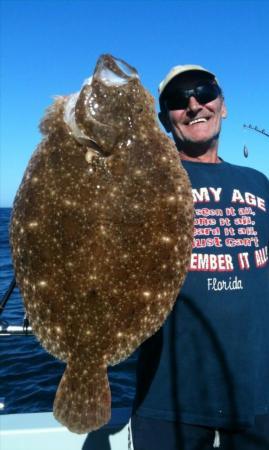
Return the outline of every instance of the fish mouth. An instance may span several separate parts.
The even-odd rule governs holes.
[[[103,54],[99,58],[96,64],[93,76],[87,79],[84,83],[74,107],[75,120],[69,120],[69,127],[73,126],[73,136],[78,139],[85,142],[85,138],[95,143],[95,150],[103,156],[109,156],[113,151],[115,145],[119,138],[123,134],[124,120],[116,118],[122,116],[118,104],[121,95],[123,99],[128,97],[128,90],[125,86],[136,81],[139,85],[139,77],[136,69],[131,66],[124,61],[109,54]]]
[[[135,68],[131,66],[124,61],[109,54],[105,54],[100,56],[97,62],[93,77],[102,83],[107,86],[113,86],[117,87],[126,84],[133,79],[139,79],[139,76]]]

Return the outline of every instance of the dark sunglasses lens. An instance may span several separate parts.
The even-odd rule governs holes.
[[[183,109],[187,108],[189,101],[189,97],[183,94],[185,93],[178,91],[177,91],[173,93],[171,93],[168,97],[167,95],[166,101],[167,109],[170,110],[174,110]]]
[[[200,104],[204,104],[212,101],[217,98],[220,93],[220,90],[218,86],[213,84],[204,84],[206,85],[199,86],[192,90],[176,90],[168,95],[165,100],[168,110],[176,110],[183,109],[187,108],[189,101],[190,96],[194,96]]]
[[[214,100],[219,96],[220,91],[217,85],[211,85],[213,84],[209,85],[206,85],[198,87],[195,90],[195,96],[198,102],[202,104],[204,104]]]

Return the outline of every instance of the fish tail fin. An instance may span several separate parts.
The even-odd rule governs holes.
[[[90,366],[89,371],[86,366],[81,367],[68,364],[62,378],[55,397],[53,408],[53,412],[56,419],[71,431],[80,434],[89,432],[98,429],[109,421],[111,414],[111,396],[107,373],[107,366],[97,367]]]

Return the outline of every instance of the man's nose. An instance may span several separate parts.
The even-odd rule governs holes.
[[[191,111],[195,112],[202,108],[202,106],[197,100],[194,96],[190,96],[189,99],[189,101],[187,109]]]

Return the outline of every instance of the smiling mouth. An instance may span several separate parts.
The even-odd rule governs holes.
[[[196,119],[195,119],[189,122],[188,125],[192,125],[194,124],[207,122],[208,119],[206,118],[198,118]]]

